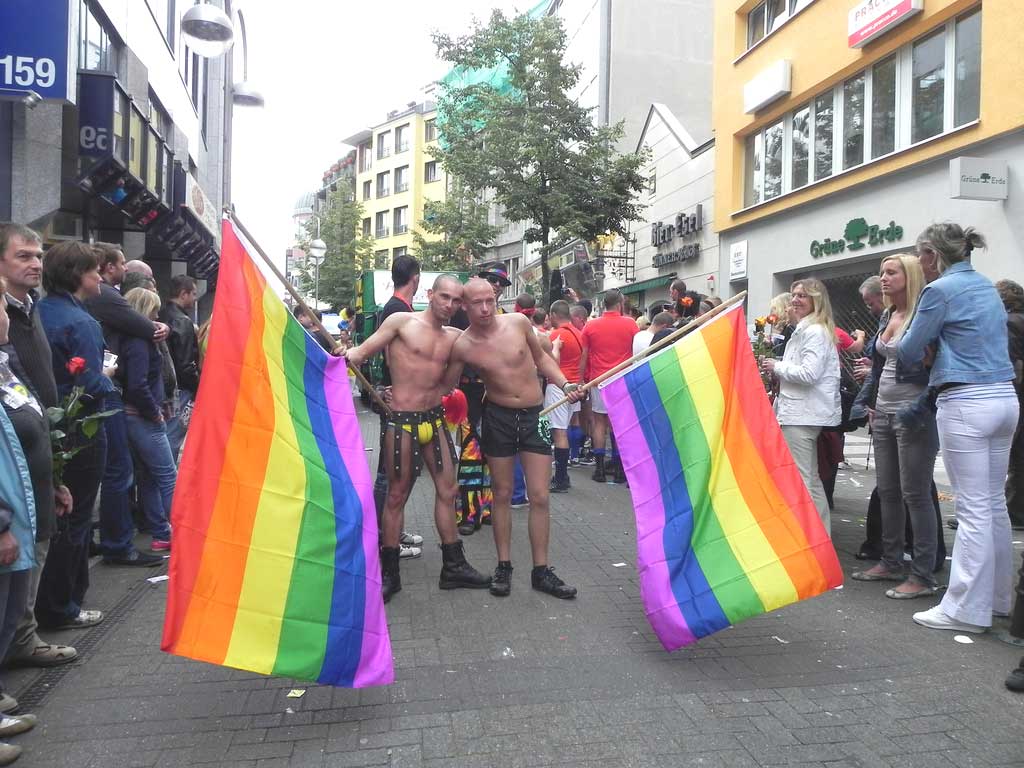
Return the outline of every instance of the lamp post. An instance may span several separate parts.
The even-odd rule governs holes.
[[[315,279],[314,296],[315,308],[319,310],[319,269],[325,258],[327,247],[325,243],[320,237],[320,217],[314,213],[313,217],[316,222],[316,237],[310,244],[308,248],[308,253],[309,259],[316,268]]]
[[[189,46],[196,54],[205,58],[213,58],[227,53],[233,47],[235,29],[231,17],[220,8],[211,3],[193,5],[183,16],[181,23],[181,32]],[[238,20],[238,25],[242,41],[243,61],[243,81],[232,84],[232,102],[239,106],[250,106],[263,107],[265,103],[264,97],[248,82],[247,71],[247,39],[244,15],[239,4],[233,11]]]

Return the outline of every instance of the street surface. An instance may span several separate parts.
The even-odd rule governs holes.
[[[432,488],[427,478],[420,479],[407,513],[407,528],[427,537],[422,558],[402,563],[403,590],[387,606],[398,681],[390,687],[357,691],[321,687],[208,665],[162,654],[159,649],[166,585],[144,580],[165,571],[94,566],[88,607],[109,611],[106,622],[90,630],[60,633],[52,639],[76,645],[82,653],[78,663],[51,671],[21,670],[4,674],[5,687],[41,718],[39,728],[13,740],[27,749],[18,767],[78,768],[212,765],[239,768],[374,766],[478,767],[687,766],[751,768],[794,764],[854,768],[1024,765],[1024,696],[1008,693],[1002,681],[1024,652],[985,634],[961,645],[952,633],[923,629],[910,616],[933,602],[886,600],[886,584],[847,582],[844,588],[744,623],[670,655],[661,650],[643,615],[635,569],[635,533],[627,489],[591,482],[589,468],[571,470],[573,493],[553,496],[551,561],[564,580],[580,589],[578,600],[562,602],[530,590],[525,511],[515,512],[513,593],[503,600],[482,591],[438,591],[440,555],[432,525]],[[865,472],[866,436],[853,435],[837,488],[833,532],[845,573],[853,571],[874,471]],[[496,559],[489,528],[466,539],[467,556],[480,570],[492,570]],[[377,444],[377,419],[362,415],[367,447]],[[286,696],[293,688],[306,691],[298,699]]]

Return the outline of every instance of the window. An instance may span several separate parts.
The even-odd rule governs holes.
[[[979,118],[980,104],[981,13],[977,11],[956,21],[955,30],[955,41],[954,126],[960,126]]]
[[[162,35],[173,50],[174,44],[174,34],[176,17],[175,10],[175,0],[146,0],[155,21],[160,30]]]
[[[391,148],[390,144],[391,138],[391,131],[385,131],[377,135],[377,159],[389,157],[391,153]]]
[[[775,31],[786,21],[804,8],[811,4],[815,0],[765,0],[754,7],[747,15],[747,48],[750,48]]]
[[[401,256],[408,256],[408,248],[409,247],[405,246],[394,248],[392,252],[393,258],[397,258]]]
[[[864,101],[865,81],[865,75],[861,74],[845,82],[843,86],[843,168],[847,169],[864,163],[864,127],[865,105]]]
[[[437,139],[436,121],[432,119],[425,121],[424,127],[424,138],[425,142],[431,142]]]
[[[375,221],[375,237],[379,239],[384,238],[389,236],[388,221],[388,211],[376,212]]]
[[[973,11],[940,27],[793,110],[779,121],[747,136],[744,141],[744,206],[751,206],[913,146],[918,142],[945,134],[977,120],[980,113],[980,11]]]
[[[652,197],[656,195],[657,189],[657,174],[656,170],[651,173],[648,179],[648,194]]]
[[[390,193],[390,172],[377,173],[376,182],[376,197],[380,198],[388,196]]]
[[[91,5],[84,0],[79,0],[79,68],[84,70],[118,72],[120,44],[112,39],[104,23],[94,14]]]
[[[394,224],[394,234],[398,235],[406,233],[408,230],[408,206],[396,207],[393,212]]]
[[[142,164],[143,144],[144,140],[143,133],[143,122],[141,114],[133,105],[130,110],[129,129],[129,155],[128,159],[129,171],[137,178],[142,178]]]
[[[809,179],[810,127],[810,105],[806,105],[795,112],[792,118],[791,146],[792,160],[792,180],[791,185],[793,189],[799,188],[807,184]]]
[[[372,194],[372,182],[368,180],[363,182],[362,193],[362,199],[367,200],[371,198]]]
[[[876,64],[872,69],[871,140],[871,159],[886,155],[895,149],[897,73],[897,60],[895,55]]]
[[[374,251],[374,269],[386,269],[389,267],[388,254],[389,253],[387,249]]]
[[[943,30],[939,30],[923,40],[913,45],[912,54],[912,144],[942,133],[944,120],[945,76],[945,35]]]
[[[371,228],[372,224],[371,219],[369,217],[362,219],[362,237],[371,237]]]
[[[437,161],[429,161],[425,163],[424,170],[424,178],[425,182],[433,182],[438,180]]]
[[[158,150],[159,142],[156,133],[151,128],[146,131],[146,135],[145,181],[147,187],[153,190],[158,190],[158,177],[157,170],[159,166],[159,161]]]
[[[127,164],[129,143],[128,139],[129,131],[128,123],[129,107],[128,98],[119,86],[115,86],[114,105],[113,140],[113,153],[122,163]]]
[[[395,169],[395,192],[399,193],[407,191],[409,187],[409,166],[403,166]]]
[[[359,145],[359,172],[362,173],[370,170],[372,166],[372,142],[367,142]]]
[[[409,148],[409,130],[410,126],[406,124],[395,129],[395,154],[407,151]]]

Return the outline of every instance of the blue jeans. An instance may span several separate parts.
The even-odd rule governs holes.
[[[166,433],[172,457],[177,465],[180,454],[181,447],[187,432],[187,428],[182,425],[180,416],[176,416],[166,422]],[[181,414],[189,403],[193,402],[194,398],[193,393],[183,390],[178,391],[177,413]]]
[[[130,510],[129,495],[133,480],[133,465],[129,447],[124,406],[120,395],[115,393],[107,396],[104,409],[119,411],[103,421],[103,429],[106,435],[107,449],[106,465],[100,495],[100,550],[105,557],[117,557],[129,554],[133,549],[134,525]]]
[[[171,530],[169,522],[174,491],[177,478],[177,471],[164,424],[151,421],[136,415],[127,415],[127,433],[133,451],[145,470],[139,472],[139,487],[143,510],[147,520],[149,530],[155,540],[170,541]]]

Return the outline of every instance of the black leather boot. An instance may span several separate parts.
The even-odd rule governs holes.
[[[461,540],[452,543],[441,545],[443,565],[439,580],[439,589],[469,588],[474,589],[488,588],[491,583],[491,577],[480,573],[467,562],[464,552],[463,544]]]
[[[399,547],[381,547],[380,552],[382,579],[382,592],[383,602],[387,603],[395,593],[401,591],[401,581],[399,567]]]
[[[602,483],[606,483],[605,460],[605,455],[594,455],[595,463],[595,469],[592,475],[592,480]]]

